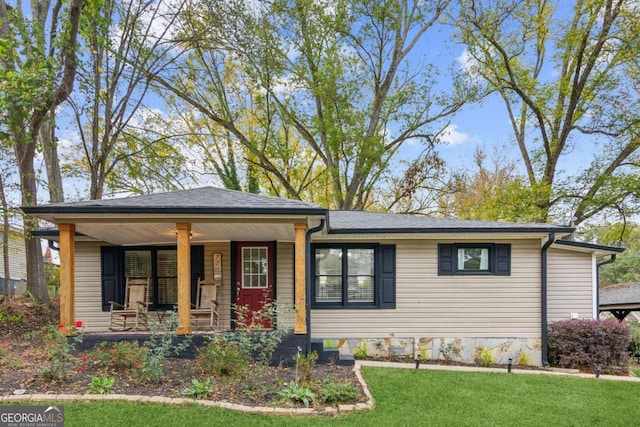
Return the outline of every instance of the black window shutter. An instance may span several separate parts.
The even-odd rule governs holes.
[[[204,246],[200,245],[192,245],[191,248],[191,301],[194,305],[196,303],[197,291],[197,281],[199,277],[205,280],[204,261]]]
[[[454,244],[438,244],[438,275],[454,275]]]
[[[509,276],[510,274],[511,244],[495,244],[495,275]]]
[[[380,294],[379,308],[390,309],[394,309],[396,305],[396,249],[395,245],[382,245],[379,247],[380,253],[380,281],[381,285]]]
[[[124,295],[123,264],[122,248],[117,246],[103,246],[101,249],[101,265],[102,311],[110,311],[110,301],[114,301],[122,304],[124,301]]]

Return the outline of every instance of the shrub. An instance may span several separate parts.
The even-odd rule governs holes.
[[[449,343],[440,349],[441,353],[445,361],[452,361],[456,359],[456,358],[460,359],[462,350],[460,346],[456,343]]]
[[[366,359],[368,356],[368,343],[366,339],[362,338],[359,345],[355,347],[354,348],[352,352],[353,357],[356,359]]]
[[[520,349],[518,363],[517,361],[517,365],[522,366],[532,366],[533,364],[529,358],[528,354],[527,353],[524,349]]]
[[[161,379],[164,374],[163,369],[165,358],[182,353],[191,343],[191,336],[183,337],[178,341],[176,331],[179,319],[178,315],[174,310],[170,315],[166,323],[154,322],[150,323],[150,328],[151,334],[149,338],[142,346],[146,351],[146,356],[143,360],[143,366],[137,372],[140,376],[139,380],[146,382]]]
[[[260,310],[250,311],[248,306],[240,305],[235,305],[234,308],[236,312],[236,329],[233,335],[233,339],[242,347],[242,352],[248,352],[254,359],[255,364],[260,368],[268,367],[271,362],[275,351],[289,331],[285,328],[268,329],[263,325],[268,324],[275,328],[278,314],[290,310],[286,305],[278,304],[276,300],[263,305]]]
[[[147,349],[140,347],[137,341],[122,341],[111,344],[103,341],[90,355],[98,367],[111,371],[123,372],[141,369],[145,362],[147,355]]]
[[[221,334],[214,336],[208,344],[197,351],[196,358],[196,363],[204,374],[209,375],[224,376],[228,376],[236,378],[244,377],[248,366],[250,362],[251,356],[247,348],[234,341],[232,335]]]
[[[73,369],[77,362],[73,355],[74,345],[70,343],[66,336],[60,334],[55,326],[51,325],[40,330],[39,333],[46,349],[47,359],[41,369],[40,374],[44,380],[55,381],[59,381],[64,379],[69,371]],[[82,335],[80,334],[73,337],[74,343],[78,343],[82,341]]]
[[[582,319],[573,319],[553,323],[548,327],[549,363],[555,366],[585,370],[592,370],[599,366],[603,370],[616,366],[627,368],[629,359],[628,348],[631,337],[629,327],[623,323],[613,319],[600,320]]]
[[[300,347],[297,353],[293,357],[296,363],[296,379],[298,376],[300,381],[304,383],[311,380],[314,368],[318,359],[318,354],[314,351],[307,354],[302,353]]]
[[[494,359],[492,349],[488,347],[481,347],[480,350],[480,354],[479,358],[481,366],[487,367],[494,363]]]

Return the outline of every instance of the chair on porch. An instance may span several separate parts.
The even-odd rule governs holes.
[[[110,311],[110,322],[109,329],[113,331],[125,331],[134,328],[137,330],[147,328],[148,313],[150,302],[150,278],[127,278],[125,288],[125,297],[124,304],[120,304],[114,301],[109,301],[111,306]]]
[[[209,326],[212,330],[218,328],[219,315],[218,311],[217,292],[221,284],[219,280],[206,280],[198,278],[197,289],[196,303],[191,310],[191,317],[192,325],[197,328],[199,320],[204,318],[209,321]]]

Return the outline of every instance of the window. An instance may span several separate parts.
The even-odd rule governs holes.
[[[512,247],[508,244],[438,244],[438,275],[481,275],[485,274],[500,275],[510,275],[510,248]]]
[[[174,248],[168,249],[152,248],[154,249],[124,249],[124,263],[125,277],[136,278],[143,278],[150,277],[152,280],[152,301],[153,307],[170,307],[177,304],[177,252]]]
[[[173,309],[177,303],[177,250],[175,246],[151,247],[132,247],[102,246],[101,251],[102,299],[102,310],[107,312],[110,308],[109,301],[124,302],[125,278],[151,278],[150,300],[152,304],[150,309]],[[197,284],[197,277],[204,277],[204,247],[199,245],[191,245],[191,302],[195,303]]]
[[[318,244],[313,246],[312,270],[313,276],[312,304],[316,308],[360,307],[379,308],[395,308],[395,246],[386,245]]]
[[[490,248],[486,247],[457,247],[457,254],[458,259],[457,268],[458,271],[473,272],[489,272],[489,258]]]

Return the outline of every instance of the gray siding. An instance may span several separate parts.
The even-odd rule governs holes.
[[[592,254],[551,248],[548,253],[548,322],[570,319],[572,313],[576,313],[581,318],[593,318],[593,261]]]
[[[540,240],[493,241],[489,243],[512,243],[511,276],[437,276],[437,243],[456,243],[452,241],[410,240],[391,242],[396,244],[397,267],[396,280],[396,310],[361,309],[339,310],[316,309],[312,311],[312,336],[317,337],[355,337],[374,338],[396,336],[445,337],[510,337],[531,338],[540,337]],[[482,243],[481,239],[469,242]]]

